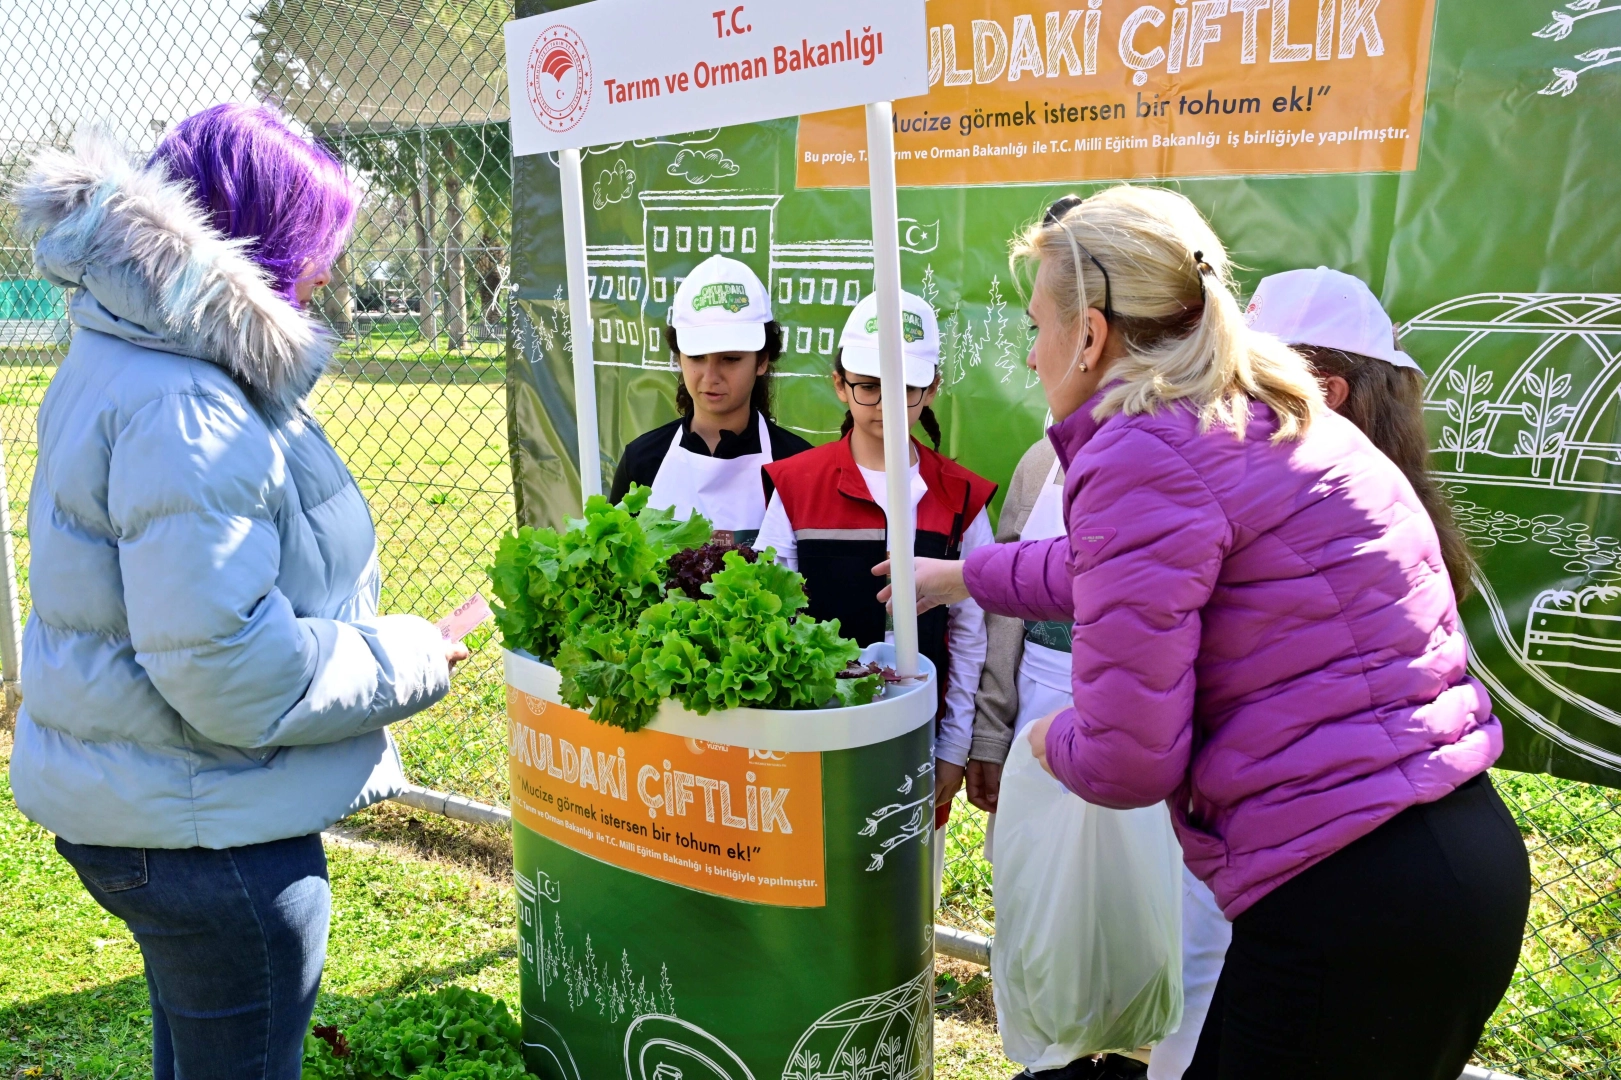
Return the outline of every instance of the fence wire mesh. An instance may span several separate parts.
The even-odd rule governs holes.
[[[135,151],[147,151],[173,122],[217,100],[275,101],[344,159],[365,192],[355,236],[318,303],[320,314],[342,340],[335,367],[314,393],[314,408],[366,493],[376,520],[385,577],[384,609],[436,617],[482,585],[496,539],[513,524],[505,395],[508,274],[512,208],[502,29],[512,7],[500,0],[124,0],[71,4],[63,0],[8,0],[0,5],[0,64],[9,92],[0,101],[0,182],[10,187],[39,147],[65,145],[81,125],[107,127]],[[1532,859],[1535,893],[1519,970],[1479,1049],[1480,1062],[1526,1077],[1619,1077],[1621,1065],[1621,793],[1539,776],[1498,774],[1499,786],[1520,822]],[[35,414],[71,334],[63,295],[39,279],[9,204],[0,209],[0,435],[13,511],[23,602],[27,604],[27,507],[35,457]],[[506,803],[504,692],[498,650],[486,646],[465,667],[449,700],[396,730],[413,781],[487,802]],[[942,918],[967,930],[995,931],[990,869],[982,857],[985,817],[962,801],[951,822]]]

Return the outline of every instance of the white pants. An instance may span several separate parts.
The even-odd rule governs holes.
[[[1220,910],[1210,889],[1184,867],[1183,874],[1182,936],[1184,1012],[1180,1027],[1152,1048],[1148,1073],[1149,1080],[1179,1080],[1191,1063],[1232,936],[1232,927]]]

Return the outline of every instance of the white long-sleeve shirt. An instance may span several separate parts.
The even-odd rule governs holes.
[[[950,660],[945,691],[946,712],[939,726],[936,751],[937,758],[958,765],[966,765],[971,744],[975,700],[987,647],[984,613],[975,600],[969,598],[949,606],[947,616],[947,637]],[[797,546],[794,530],[779,495],[773,492],[753,548],[758,551],[774,548],[778,564],[797,570]],[[962,558],[979,547],[996,542],[986,509],[982,509],[965,530],[961,542]],[[880,508],[886,506],[885,472],[861,467],[869,492]],[[914,507],[928,490],[915,463],[910,470]],[[868,583],[875,594],[883,584],[875,577]]]

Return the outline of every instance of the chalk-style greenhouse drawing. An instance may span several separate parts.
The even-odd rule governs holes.
[[[791,1052],[782,1074],[782,1080],[916,1080],[932,1074],[932,963],[916,977],[884,993],[853,1000],[827,1012],[804,1032]]]
[[[1494,634],[1513,670],[1489,663],[1473,664],[1499,704],[1568,751],[1608,768],[1621,768],[1621,753],[1570,731],[1569,707],[1611,728],[1621,725],[1621,542],[1613,500],[1621,491],[1621,295],[1504,293],[1471,294],[1436,305],[1405,324],[1402,341],[1427,370],[1425,401],[1435,465],[1455,505],[1461,527],[1497,570],[1476,580]]]
[[[1449,347],[1438,365],[1427,364],[1426,409],[1436,421],[1436,465],[1442,476],[1472,483],[1621,493],[1621,308],[1621,295],[1488,293],[1465,296],[1437,305],[1405,324],[1403,341],[1444,336]]]

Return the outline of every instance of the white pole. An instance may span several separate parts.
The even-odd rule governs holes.
[[[886,482],[886,505],[890,542],[893,623],[898,675],[915,675],[919,672],[916,591],[912,548],[915,529],[910,479],[910,441],[903,362],[900,256],[898,241],[898,215],[891,102],[880,102],[866,106],[870,198],[875,258],[875,289],[878,299],[879,343]]]
[[[17,576],[8,493],[8,486],[3,457],[0,453],[0,674],[3,678],[3,716],[8,719],[13,716],[20,701],[20,643],[21,639],[20,612],[16,590]]]
[[[594,366],[594,329],[587,279],[585,217],[581,157],[578,148],[560,151],[561,192],[576,404],[578,456],[582,503],[602,491],[597,405]]]

